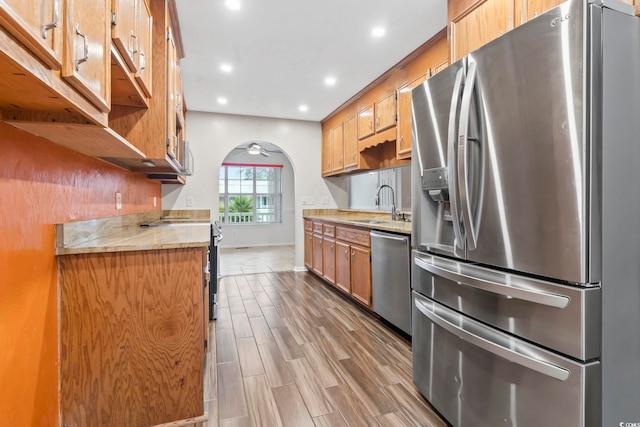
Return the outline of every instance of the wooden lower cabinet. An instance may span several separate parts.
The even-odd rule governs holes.
[[[313,234],[312,243],[312,249],[313,257],[312,270],[317,274],[321,276],[323,275],[323,247],[322,243],[323,239],[321,235]]]
[[[305,238],[304,249],[304,264],[307,269],[312,270],[313,268],[313,233],[305,231],[304,236],[305,234],[304,240]]]
[[[369,248],[352,245],[351,248],[351,295],[365,305],[371,307],[373,303],[372,298],[371,258],[371,252]]]
[[[203,281],[206,256],[203,248],[174,249],[70,255],[58,257],[60,279],[61,377],[61,426],[152,426],[204,415],[203,383],[205,329],[209,325],[204,319],[206,308]]]
[[[313,221],[313,227],[305,221],[305,261],[311,255],[312,263],[308,268],[328,282],[348,294],[360,303],[370,308],[373,306],[372,297],[371,256],[369,230],[341,225],[336,225]],[[313,234],[306,230],[314,230]]]
[[[330,284],[335,284],[336,268],[336,264],[335,241],[336,240],[324,237],[322,242],[323,252],[323,276]]]
[[[339,241],[336,241],[336,278],[335,285],[342,290],[350,294],[351,292],[351,265],[350,244]]]

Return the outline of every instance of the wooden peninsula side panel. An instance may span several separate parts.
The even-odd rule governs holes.
[[[61,291],[61,425],[76,426],[149,426],[200,416],[204,413],[203,401],[204,319],[205,310],[203,296],[203,248],[182,248],[176,249],[68,255],[58,257]]]

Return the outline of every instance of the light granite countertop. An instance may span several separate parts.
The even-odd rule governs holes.
[[[411,235],[412,229],[412,223],[409,221],[392,220],[389,212],[343,209],[307,209],[303,211],[303,217],[307,219],[318,220],[370,229],[373,230],[385,231],[408,235]],[[404,214],[409,220],[411,214]]]
[[[144,213],[62,224],[56,224],[56,255],[149,250],[202,247],[208,247],[210,243],[210,234],[209,211],[178,211],[156,211]],[[166,218],[173,219],[183,219],[190,218],[194,223],[167,226],[158,226],[150,227],[140,226],[141,223],[156,222]]]

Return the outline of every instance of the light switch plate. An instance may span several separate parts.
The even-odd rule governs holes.
[[[122,195],[120,192],[116,192],[115,195],[115,206],[116,210],[118,210],[122,209]]]

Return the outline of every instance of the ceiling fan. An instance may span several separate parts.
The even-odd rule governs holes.
[[[249,144],[249,145],[246,149],[247,153],[255,155],[259,154],[266,157],[270,157],[270,154],[259,144],[254,142],[254,143]]]

